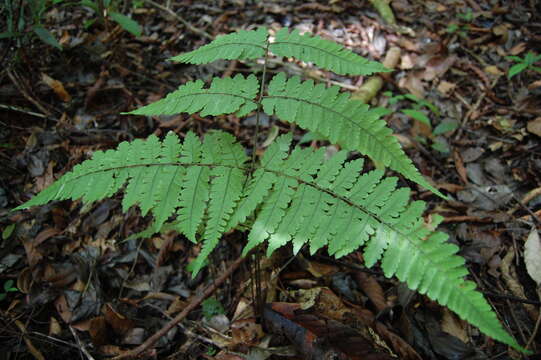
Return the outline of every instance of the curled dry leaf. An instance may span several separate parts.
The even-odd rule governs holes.
[[[541,244],[539,234],[535,226],[531,231],[526,241],[524,248],[524,256],[526,268],[528,273],[533,280],[539,285],[541,284]]]
[[[44,73],[42,73],[42,81],[50,87],[57,95],[62,101],[67,102],[71,101],[71,96],[65,89],[63,85],[60,81],[54,79]]]

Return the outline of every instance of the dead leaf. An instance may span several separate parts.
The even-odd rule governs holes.
[[[107,322],[104,316],[101,316],[91,319],[90,324],[89,331],[93,344],[98,346],[108,344],[109,337],[109,332],[107,326]]]
[[[537,229],[533,227],[525,243],[524,248],[524,259],[527,271],[531,278],[539,285],[541,284],[541,241]]]
[[[132,320],[127,318],[121,314],[114,310],[110,304],[105,304],[102,308],[102,312],[106,321],[116,334],[123,336],[135,327],[135,322]]]
[[[33,245],[38,246],[48,239],[55,236],[60,233],[60,230],[59,230],[55,228],[46,228],[40,232],[36,237],[34,240],[35,244]]]
[[[464,167],[464,163],[461,155],[457,150],[453,150],[453,157],[455,165],[456,170],[463,183],[467,185],[469,184],[466,168]]]
[[[484,71],[489,74],[497,76],[501,76],[504,75],[504,72],[494,65],[489,65],[484,68]]]
[[[433,57],[427,62],[425,71],[422,75],[422,78],[427,81],[430,81],[437,77],[441,76],[453,65],[457,58],[454,56],[438,56]]]
[[[406,89],[414,95],[419,98],[424,98],[425,92],[425,85],[421,79],[422,71],[414,71],[409,73],[406,77],[399,80],[399,87]]]
[[[354,277],[362,290],[367,295],[374,305],[379,312],[384,311],[388,306],[385,297],[383,289],[377,280],[371,275],[359,271],[354,274]]]
[[[232,323],[231,328],[233,340],[233,343],[238,344],[257,345],[259,341],[264,335],[261,325],[256,323],[254,318],[249,318],[251,319],[238,320]]]
[[[500,267],[503,278],[507,286],[514,296],[521,298],[526,298],[525,294],[524,289],[517,279],[518,277],[513,262],[515,256],[515,252],[511,248],[503,259]],[[524,304],[525,309],[533,320],[537,319],[539,315],[538,309],[534,306],[530,304]]]
[[[467,332],[464,322],[459,319],[452,313],[448,309],[444,309],[444,312],[441,327],[443,331],[456,337],[465,343],[469,343],[469,338]]]
[[[50,77],[46,74],[42,72],[42,81],[50,87],[57,95],[62,101],[67,102],[71,101],[71,96],[65,89],[62,83],[61,82]]]
[[[438,84],[437,89],[444,97],[450,96],[448,95],[452,92],[453,92],[456,86],[456,84],[443,80]]]
[[[541,117],[538,117],[533,120],[529,121],[527,125],[527,129],[529,132],[538,136],[541,137]]]
[[[338,321],[326,318],[317,311],[313,314],[297,313],[298,304],[284,303],[272,303],[265,306],[263,314],[265,321],[271,332],[284,336],[290,340],[305,358],[314,359],[346,359],[359,360],[364,359],[381,360],[393,359],[386,352],[387,347],[383,348],[373,340],[368,332],[363,333],[357,329],[343,324]]]

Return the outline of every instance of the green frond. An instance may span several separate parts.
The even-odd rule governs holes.
[[[478,328],[488,336],[522,351],[524,350],[516,342],[502,327],[491,307],[481,294],[475,290],[476,286],[472,281],[465,281],[463,277],[469,273],[464,265],[464,259],[456,255],[459,249],[457,246],[446,242],[448,236],[441,232],[432,232],[426,237],[426,225],[418,223],[417,228],[409,226],[395,236],[389,238],[388,245],[382,260],[382,267],[387,277],[394,276],[407,283],[409,288],[416,290],[439,302],[442,306],[446,306],[462,318]],[[433,222],[436,226],[442,217],[434,217]],[[404,225],[397,222],[396,227],[400,228]]]
[[[230,219],[227,229],[233,229],[238,225],[244,223],[248,217],[255,211],[257,207],[267,195],[273,185],[278,179],[276,175],[261,168],[255,171],[248,184],[243,191],[240,201],[236,210]],[[277,168],[287,156],[292,138],[290,134],[280,137],[268,147],[260,161],[261,166],[269,168]]]
[[[257,105],[254,101],[259,89],[259,84],[257,79],[253,74],[245,78],[241,74],[237,74],[234,78],[213,78],[211,85],[207,90],[203,88],[204,84],[200,79],[193,82],[189,82],[181,86],[175,91],[169,94],[164,98],[153,103],[127,113],[135,115],[170,115],[182,113],[187,113],[192,114],[200,111],[202,116],[228,114],[236,112],[238,116],[243,116],[256,109]]]
[[[311,62],[318,66],[332,71],[338,74],[347,75],[368,75],[379,72],[386,72],[391,70],[384,67],[381,63],[369,60],[358,55],[338,44],[310,34],[306,34],[300,35],[299,30],[294,30],[290,33],[287,28],[282,28],[277,32],[274,41],[269,45],[269,50],[278,56],[293,57],[305,62]]]
[[[176,230],[181,233],[185,234],[190,241],[196,243],[196,233],[203,221],[209,197],[210,187],[209,183],[210,173],[210,167],[200,166],[192,166],[187,169],[187,173],[184,179],[182,179],[182,190],[180,193],[178,216],[178,221],[176,225]],[[203,163],[203,145],[194,133],[189,132],[184,139],[184,143],[183,150],[181,154],[181,161],[190,164],[196,164]]]
[[[442,219],[435,215],[430,226],[426,225],[422,217],[425,203],[418,201],[409,203],[409,189],[396,189],[396,178],[391,177],[385,178],[381,169],[360,175],[362,161],[345,162],[345,157],[340,153],[330,160],[322,163],[322,153],[295,148],[290,158],[284,159],[283,165],[264,169],[277,175],[279,180],[275,182],[269,196],[264,200],[248,238],[249,242],[244,252],[267,240],[269,253],[291,241],[296,252],[305,244],[310,244],[311,253],[328,244],[329,251],[338,258],[364,246],[364,259],[367,266],[372,266],[381,259],[385,276],[391,277],[395,275],[409,286],[446,306],[493,338],[518,349],[523,349],[505,331],[483,296],[475,290],[475,284],[464,279],[468,272],[464,265],[464,259],[456,255],[458,247],[446,242],[447,234],[433,230]],[[298,156],[304,159],[303,164],[285,166],[288,161],[295,163]]]
[[[267,44],[268,30],[264,27],[260,27],[259,29],[250,31],[242,30],[229,34],[219,36],[214,40],[208,44],[190,52],[170,58],[174,61],[195,64],[200,64],[209,63],[219,59],[234,60],[232,59],[244,60],[262,58],[265,54]]]
[[[204,148],[204,153],[209,156],[205,160],[215,164],[221,164],[218,166],[212,167],[210,173],[211,180],[210,197],[208,207],[208,218],[203,237],[204,241],[202,250],[193,265],[193,273],[194,277],[198,273],[211,252],[216,246],[225,230],[228,222],[242,193],[242,188],[246,178],[244,170],[244,164],[248,159],[242,147],[237,143],[235,138],[228,134],[216,131],[205,137]]]
[[[396,138],[392,135],[392,131],[380,117],[388,111],[380,108],[370,109],[368,105],[350,99],[347,93],[338,93],[339,89],[335,86],[327,88],[322,84],[315,85],[311,79],[302,83],[299,77],[294,77],[288,80],[282,72],[271,80],[268,89],[268,95],[263,98],[262,102],[264,110],[267,114],[274,114],[281,119],[290,122],[295,123],[305,129],[319,133],[345,149],[358,151],[368,156],[377,162],[389,167],[415,182],[439,195],[443,196],[440,192],[428,183],[415,167],[412,162],[402,149]]]
[[[194,264],[193,275],[198,272],[225,232],[242,223],[253,222],[243,254],[258,245],[267,242],[269,255],[280,246],[292,243],[295,253],[308,244],[312,254],[326,245],[330,254],[340,257],[361,248],[366,265],[372,266],[379,261],[386,277],[395,276],[413,289],[446,306],[488,335],[519,350],[523,350],[503,328],[488,303],[475,288],[475,284],[464,279],[468,272],[461,257],[457,256],[458,247],[447,242],[447,235],[435,230],[442,218],[435,215],[429,225],[423,220],[424,202],[409,202],[409,189],[396,188],[397,178],[385,177],[381,169],[362,174],[363,160],[346,161],[347,155],[343,150],[326,161],[324,150],[294,148],[289,157],[287,153],[292,135],[280,136],[269,148],[251,176],[249,162],[244,150],[231,135],[217,131],[207,135],[202,143],[193,133],[188,133],[182,145],[172,132],[161,142],[156,136],[119,145],[118,149],[95,153],[93,158],[82,163],[18,209],[22,209],[54,200],[77,199],[90,202],[112,196],[125,185],[123,204],[125,208],[138,204],[143,213],[151,213],[155,219],[150,227],[135,236],[148,236],[162,228],[174,229],[184,234],[192,241],[202,240],[203,246]]]

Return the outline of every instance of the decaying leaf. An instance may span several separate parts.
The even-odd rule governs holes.
[[[531,231],[528,237],[524,246],[524,258],[527,271],[530,276],[538,285],[541,284],[541,244],[539,234],[535,226]]]

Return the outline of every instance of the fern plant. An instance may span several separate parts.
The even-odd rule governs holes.
[[[243,255],[266,241],[268,255],[281,246],[292,243],[295,254],[306,244],[312,253],[326,246],[330,254],[338,258],[361,248],[366,265],[371,267],[379,260],[386,277],[395,276],[410,287],[447,307],[491,337],[517,349],[523,350],[503,328],[490,306],[472,282],[464,279],[468,272],[461,257],[457,255],[458,247],[447,242],[447,234],[435,230],[442,218],[436,215],[426,224],[423,218],[425,204],[421,201],[410,201],[410,188],[397,188],[397,177],[385,177],[382,169],[362,173],[363,159],[348,161],[348,151],[358,151],[440,195],[421,175],[401,148],[382,118],[385,109],[371,108],[330,87],[277,73],[266,87],[266,63],[270,55],[293,57],[342,74],[365,75],[386,70],[381,64],[367,60],[332,42],[282,28],[271,40],[265,27],[254,31],[241,31],[220,37],[200,49],[172,58],[176,61],[199,64],[221,59],[266,59],[261,82],[253,75],[213,79],[208,89],[201,81],[188,82],[163,99],[129,113],[139,115],[155,115],[199,112],[202,116],[234,113],[239,116],[262,111],[324,136],[343,149],[327,160],[323,151],[291,146],[292,136],[286,133],[274,141],[258,161],[249,158],[233,136],[221,131],[208,132],[202,142],[193,132],[188,132],[182,141],[171,132],[161,142],[157,137],[121,143],[116,150],[99,151],[17,209],[24,209],[56,200],[77,199],[91,203],[114,195],[123,188],[122,206],[124,211],[134,205],[140,207],[142,215],[153,214],[153,221],[150,227],[138,236],[150,235],[166,228],[176,230],[193,242],[203,241],[202,249],[194,265],[194,274],[198,272],[224,233],[245,224],[251,229]]]

